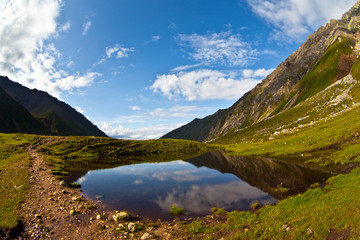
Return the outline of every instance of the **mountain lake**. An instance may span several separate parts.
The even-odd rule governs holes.
[[[183,208],[187,212],[183,217],[198,217],[211,214],[211,207],[224,208],[228,211],[251,210],[251,205],[257,202],[261,205],[268,204],[275,204],[278,200],[307,190],[311,184],[324,181],[330,177],[332,173],[319,169],[313,169],[303,164],[293,163],[272,158],[256,157],[243,157],[225,156],[220,151],[212,152],[190,159],[159,163],[146,163],[122,166],[114,168],[89,171],[75,181],[81,185],[82,193],[88,198],[96,203],[105,210],[128,210],[134,215],[138,215],[144,218],[152,219],[171,220],[176,218],[169,213],[171,205]]]

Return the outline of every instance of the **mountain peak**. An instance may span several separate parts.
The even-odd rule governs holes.
[[[283,62],[278,66],[276,70],[272,73],[253,89],[238,100],[234,105],[227,109],[220,111],[201,120],[194,121],[167,134],[162,138],[181,138],[202,141],[213,141],[223,136],[238,135],[250,128],[254,128],[262,124],[267,128],[266,121],[273,118],[282,113],[289,111],[299,104],[312,97],[337,81],[350,74],[354,65],[357,61],[360,51],[360,47],[358,43],[360,40],[360,1],[358,1],[351,10],[344,14],[342,18],[338,20],[332,20],[325,26],[319,28],[316,32],[309,36],[305,42],[292,54]]]

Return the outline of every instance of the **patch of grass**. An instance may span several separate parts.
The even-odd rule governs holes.
[[[336,80],[339,80],[335,78],[337,78],[339,73],[338,65],[340,57],[343,54],[348,55],[352,54],[352,48],[356,42],[353,38],[347,38],[343,37],[342,40],[338,39],[328,48],[319,61],[315,66],[299,83],[299,89],[303,92],[301,96],[296,100],[296,104],[299,103],[312,96],[324,89]]]
[[[173,204],[170,208],[170,214],[178,216],[181,215],[185,214],[185,210],[183,208],[177,207],[174,205]]]
[[[189,232],[194,234],[203,233],[206,231],[207,227],[205,226],[200,222],[196,220],[192,222],[187,226],[187,228]]]
[[[360,184],[360,168],[356,168],[349,175],[339,175],[329,179],[324,189],[319,188],[311,189],[304,193],[281,201],[275,206],[266,205],[255,213],[245,212],[229,212],[227,223],[221,224],[209,225],[205,222],[195,221],[185,227],[186,231],[190,232],[194,235],[193,238],[202,238],[211,237],[214,229],[227,233],[231,233],[227,239],[327,239],[330,229],[342,230],[346,229],[350,231],[352,235],[352,239],[358,239],[360,236],[360,225],[357,223],[360,216],[360,190],[358,187]],[[311,236],[306,232],[309,227],[313,232]],[[284,228],[285,224],[288,227]]]
[[[224,208],[213,207],[211,210],[212,214],[215,215],[224,215],[228,213]]]
[[[17,224],[19,220],[19,215],[20,207],[29,188],[29,178],[28,169],[30,162],[30,156],[23,150],[24,146],[34,140],[34,137],[20,134],[0,134],[0,200],[0,229],[6,230],[14,228]]]

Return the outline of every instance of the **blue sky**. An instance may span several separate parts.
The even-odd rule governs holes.
[[[80,111],[90,120],[109,135],[125,138],[136,139],[157,138],[171,130],[189,122],[195,118],[202,118],[220,109],[229,107],[245,93],[250,90],[276,68],[289,55],[298,48],[307,36],[332,19],[337,19],[354,5],[357,0],[151,0],[109,0],[103,1],[83,0],[6,0],[0,2],[0,74],[31,88],[35,88],[46,91]]]

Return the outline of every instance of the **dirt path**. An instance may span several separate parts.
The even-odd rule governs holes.
[[[31,155],[32,161],[30,168],[30,186],[29,193],[23,205],[23,216],[25,227],[23,237],[33,239],[115,239],[115,236],[111,230],[107,229],[98,222],[91,219],[96,218],[96,212],[90,209],[90,203],[84,200],[79,190],[68,188],[62,182],[58,180],[50,173],[50,169],[39,153],[40,145],[47,144],[57,141],[55,138],[47,138],[38,146],[29,146],[26,150]]]
[[[38,146],[29,146],[26,150],[31,155],[32,161],[30,168],[30,186],[29,193],[23,205],[23,210],[22,215],[24,223],[24,228],[23,239],[108,239],[135,238],[130,234],[122,234],[119,230],[116,234],[117,223],[111,219],[110,213],[97,213],[95,205],[88,201],[81,195],[81,191],[67,187],[61,181],[56,179],[50,172],[50,168],[44,161],[39,152],[41,145],[48,144],[58,141],[54,138],[48,138],[43,140]],[[98,214],[103,215],[101,220],[96,218]]]

